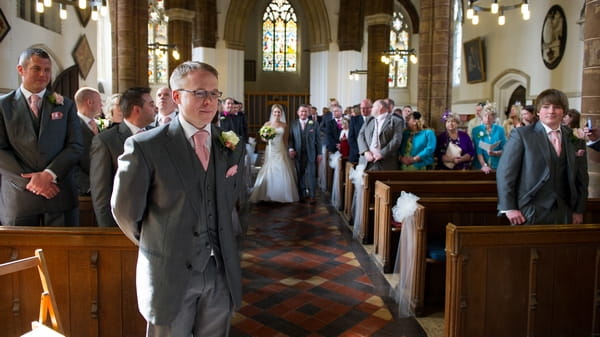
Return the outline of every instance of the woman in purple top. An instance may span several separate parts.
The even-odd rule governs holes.
[[[465,132],[458,130],[458,125],[459,121],[458,116],[448,111],[442,115],[442,120],[445,124],[446,131],[437,136],[437,145],[435,154],[437,159],[437,168],[448,170],[467,170],[471,168],[471,163],[475,153],[474,147],[470,137]]]

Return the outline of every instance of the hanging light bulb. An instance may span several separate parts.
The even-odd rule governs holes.
[[[44,0],[43,2],[45,7],[51,7],[52,5],[52,0]]]
[[[178,50],[177,46],[175,46],[172,52],[172,55],[175,60],[179,60],[180,58],[180,54]]]
[[[479,22],[479,16],[476,10],[472,18],[472,23],[473,25],[477,25]]]
[[[87,5],[87,0],[79,0],[78,3],[80,9],[86,9]]]
[[[522,17],[524,21],[525,20],[526,21],[530,19],[530,12],[528,11],[524,13],[523,13]]]
[[[499,10],[498,0],[494,0],[494,1],[491,5],[491,13],[493,14],[497,14]]]
[[[107,0],[102,0],[102,3],[100,9],[100,15],[104,17],[105,16],[109,13],[108,12]]]
[[[521,12],[524,16],[526,12],[529,12],[528,1],[526,0],[524,0],[522,4],[521,5]]]
[[[505,14],[504,16],[504,11],[503,9],[500,13],[500,16],[498,18],[498,24],[501,26],[505,25],[506,21]]]
[[[60,19],[65,20],[67,19],[67,11],[64,4],[61,2],[59,6],[59,15]]]
[[[43,2],[40,1],[42,0],[38,0],[36,3],[36,11],[39,13],[43,13],[44,11],[44,6]]]
[[[97,5],[92,5],[91,19],[94,21],[97,21],[99,16],[98,7]]]
[[[473,11],[471,0],[468,0],[468,8],[466,14],[467,19],[471,20],[474,14],[474,9]]]
[[[416,64],[418,63],[418,59],[416,55],[415,54],[411,54],[409,58],[411,62],[411,63]]]

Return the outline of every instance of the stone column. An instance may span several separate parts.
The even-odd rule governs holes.
[[[600,0],[586,0],[585,18],[583,40],[584,38],[584,51],[582,85],[582,93],[581,110],[583,119],[592,118],[593,128],[600,128]],[[588,168],[590,179],[589,192],[591,197],[596,197],[600,196],[600,153],[588,148]]]
[[[112,60],[113,70],[113,92],[122,92],[131,87],[148,86],[148,64],[147,49],[148,35],[147,31],[148,17],[148,4],[147,0],[110,0],[109,4],[112,29],[111,33],[113,44]]]
[[[451,106],[451,70],[453,36],[452,31],[452,7],[451,0],[421,0],[419,46],[418,54],[419,60],[418,83],[418,110],[423,114],[428,125],[438,130],[443,128],[439,119],[444,110]]]
[[[192,60],[192,21],[195,15],[195,11],[188,8],[191,4],[189,2],[181,0],[170,0],[165,2],[165,14],[169,17],[168,28],[168,44],[176,46],[180,54],[180,60],[173,59],[172,53],[169,53],[168,64],[168,69],[169,77],[176,66],[185,61]]]
[[[389,70],[389,66],[381,62],[381,57],[384,51],[389,49],[389,42],[391,14],[386,13],[384,14],[376,14],[365,16],[368,34],[368,48],[367,79],[367,97],[373,100],[389,97],[389,86],[388,82]]]

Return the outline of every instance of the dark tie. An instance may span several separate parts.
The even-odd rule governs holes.
[[[208,166],[209,157],[210,155],[209,150],[206,145],[206,141],[209,135],[207,130],[201,129],[193,135],[194,145],[194,149],[199,159],[202,164],[204,169],[207,170]]]
[[[29,99],[30,103],[30,107],[36,118],[40,117],[39,116],[39,110],[38,105],[40,98],[38,95],[32,94]]]

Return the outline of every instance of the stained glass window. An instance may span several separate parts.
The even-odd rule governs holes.
[[[401,49],[405,50],[409,49],[409,30],[403,14],[400,12],[394,12],[392,19],[392,23],[390,33],[390,49]],[[389,64],[389,88],[406,88],[408,84],[408,55],[403,56],[399,55],[394,55]]]
[[[262,67],[263,71],[293,72],[297,70],[297,19],[294,9],[287,0],[272,0],[267,6],[263,16],[263,27],[262,50],[263,56]]]
[[[156,46],[160,44],[164,45],[168,45],[168,34],[167,36],[168,19],[164,13],[164,0],[157,0],[155,1],[149,1],[148,39],[148,44]],[[168,81],[168,50],[163,48],[148,48],[148,62],[149,66],[148,71],[149,84],[166,84]]]

